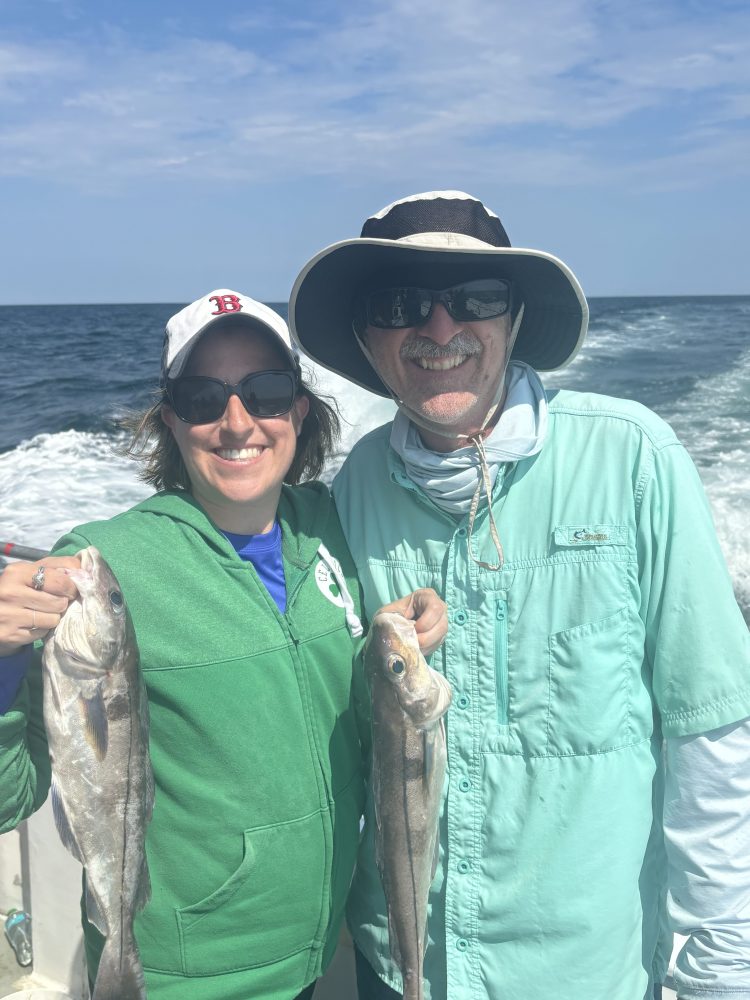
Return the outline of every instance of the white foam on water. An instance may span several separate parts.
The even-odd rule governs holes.
[[[750,397],[750,350],[731,369],[699,381],[693,391],[675,403],[668,419],[696,463],[710,501],[717,532],[735,587],[738,600],[746,616],[750,618],[750,416],[748,405]]]
[[[134,462],[117,454],[115,448],[121,442],[103,433],[89,433],[72,430],[55,434],[39,434],[11,451],[0,455],[0,531],[2,540],[47,549],[71,527],[87,521],[108,518],[145,498],[152,491],[137,480],[137,468]]]
[[[369,431],[392,419],[397,408],[390,398],[386,399],[353,385],[337,375],[305,359],[303,366],[303,373],[306,381],[318,395],[331,398],[336,402],[340,410],[341,428],[341,439],[336,453],[330,461],[323,477],[326,481],[330,481],[355,443]]]
[[[47,549],[70,528],[85,522],[112,517],[147,497],[153,490],[137,478],[138,464],[116,452],[127,437],[71,430],[54,434],[41,434],[21,443],[14,449],[0,455],[0,541]],[[339,448],[326,469],[324,477],[329,482],[356,441],[368,431],[390,419],[395,409],[393,403],[356,387],[330,372],[306,363],[315,391],[333,398],[341,408],[341,440]]]
[[[72,430],[56,434],[41,434],[0,456],[0,540],[48,549],[68,529],[84,522],[111,517],[145,498],[152,491],[137,479],[137,463],[116,453],[124,438]],[[718,534],[744,614],[750,615],[750,536],[747,513],[750,508],[750,422],[740,417],[717,419],[716,413],[746,412],[750,363],[705,381],[692,395],[683,399],[669,418],[697,464],[710,501]],[[329,482],[352,446],[363,434],[392,418],[395,404],[357,387],[314,365],[314,390],[337,400],[342,412],[342,444],[323,475]]]
[[[586,343],[574,366],[544,377],[547,386],[575,388],[587,384],[596,363],[607,356],[609,371],[615,379],[622,368],[626,381],[628,371],[634,371],[634,352],[638,352],[643,378],[663,380],[664,388],[660,404],[651,404],[673,428],[695,462],[709,498],[717,533],[743,613],[750,620],[750,406],[750,350],[733,359],[729,368],[715,374],[700,376],[691,391],[677,396],[669,390],[671,380],[700,372],[701,352],[710,352],[710,342],[705,338],[711,306],[682,303],[676,311],[664,313],[658,305],[644,305],[624,320],[617,311],[602,314],[591,327]],[[750,315],[750,307],[735,303],[732,309],[742,315]],[[681,364],[685,350],[698,368]],[[638,389],[634,388],[633,398],[638,398]],[[654,386],[647,387],[654,397]],[[608,391],[605,384],[598,391]],[[601,379],[601,369],[595,373]]]
[[[554,373],[554,386],[571,387],[579,380],[589,361],[596,362],[607,356],[613,364],[621,357],[627,359],[636,345],[639,350],[658,355],[675,350],[680,343],[679,334],[675,334],[674,319],[654,307],[643,306],[637,311],[629,306],[623,305],[619,307],[614,306],[601,312],[595,312],[584,342],[573,366]],[[626,320],[622,317],[625,312],[630,317]]]

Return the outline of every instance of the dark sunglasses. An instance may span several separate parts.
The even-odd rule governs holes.
[[[286,370],[273,370],[252,373],[234,385],[206,376],[187,376],[167,381],[166,391],[168,399],[178,418],[189,424],[198,425],[214,422],[222,417],[232,395],[238,395],[247,412],[258,418],[282,416],[291,409],[297,393],[298,383],[296,373]]]
[[[424,325],[429,319],[436,302],[442,303],[451,317],[458,322],[471,322],[499,317],[509,311],[511,306],[511,286],[509,280],[492,278],[467,281],[442,290],[434,290],[412,286],[391,287],[372,292],[365,296],[363,302],[367,323],[374,327],[382,329],[399,329]]]

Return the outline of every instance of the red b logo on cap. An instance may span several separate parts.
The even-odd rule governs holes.
[[[218,315],[226,313],[230,313],[242,310],[242,305],[237,295],[231,294],[226,294],[219,296],[211,296],[209,301],[214,302],[217,308],[211,315]]]

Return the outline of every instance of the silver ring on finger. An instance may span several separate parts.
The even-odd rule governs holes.
[[[42,564],[37,571],[33,574],[31,581],[33,588],[38,591],[44,590],[45,568]]]
[[[36,626],[36,614],[35,609],[30,609],[32,612],[32,624],[29,629],[30,632],[35,632],[33,631],[42,630]]]

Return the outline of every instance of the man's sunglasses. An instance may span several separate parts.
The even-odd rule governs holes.
[[[434,290],[412,286],[404,286],[381,289],[367,294],[363,300],[365,316],[368,324],[379,329],[399,329],[424,325],[429,319],[436,302],[442,303],[451,317],[458,322],[472,322],[494,318],[504,315],[511,307],[511,283],[505,279],[493,278],[467,281],[442,290]]]
[[[290,411],[296,396],[298,385],[296,373],[286,370],[271,370],[252,373],[234,385],[206,376],[187,376],[167,381],[166,393],[171,405],[178,418],[189,424],[197,425],[211,423],[221,418],[232,395],[237,395],[248,412],[254,417],[263,418],[280,416]]]

